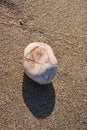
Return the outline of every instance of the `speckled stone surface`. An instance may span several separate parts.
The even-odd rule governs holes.
[[[85,0],[37,0],[39,1],[33,0],[0,0],[0,130],[87,130],[87,1]],[[56,56],[58,63],[59,67],[59,71],[54,79],[53,83],[46,86],[42,87],[31,80],[24,74],[22,61],[23,57],[23,52],[28,43],[35,42],[33,41],[45,42],[51,46]]]

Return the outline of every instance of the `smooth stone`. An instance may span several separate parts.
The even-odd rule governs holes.
[[[23,64],[25,73],[32,79],[38,83],[41,84],[47,84],[51,82],[52,82],[52,81],[55,76],[57,72],[58,67],[57,62],[57,60],[50,46],[47,44],[45,43],[35,42],[30,44],[25,48],[24,53],[24,60]]]

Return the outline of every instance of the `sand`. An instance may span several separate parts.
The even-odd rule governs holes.
[[[87,130],[87,1],[85,0],[37,0],[39,1],[33,0],[0,0],[0,130]],[[34,82],[25,75],[22,63],[24,48],[30,43],[35,41],[40,42],[44,42],[51,46],[56,56],[58,63],[59,69],[56,76],[52,83],[44,86],[42,86]]]

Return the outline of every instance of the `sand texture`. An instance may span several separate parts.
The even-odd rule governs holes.
[[[0,130],[87,130],[87,0],[0,0]],[[25,75],[22,62],[24,49],[30,42],[44,42],[51,46],[56,56],[58,63],[59,69],[54,79],[53,83],[43,86],[36,83],[30,79]]]

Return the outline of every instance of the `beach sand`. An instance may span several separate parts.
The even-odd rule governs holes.
[[[85,0],[37,0],[0,0],[0,130],[87,130],[87,1]],[[53,83],[43,86],[40,85],[34,82],[25,75],[22,62],[23,62],[23,57],[24,49],[30,42],[44,42],[51,46],[54,52],[57,59],[59,68],[57,74],[54,79]]]

